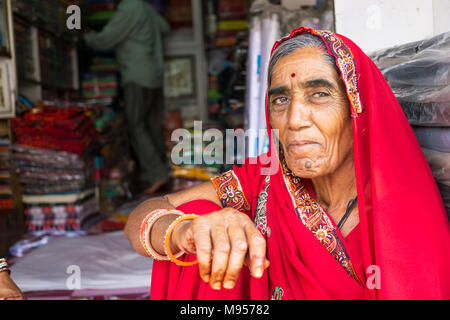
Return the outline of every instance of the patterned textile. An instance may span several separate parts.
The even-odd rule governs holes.
[[[274,300],[282,300],[282,297],[284,293],[284,290],[280,287],[278,286],[274,288],[271,299]]]
[[[80,230],[80,227],[84,219],[93,214],[97,213],[99,209],[97,202],[95,198],[91,198],[79,203],[55,205],[34,205],[30,206],[25,209],[26,227],[29,232],[44,231],[58,231],[62,230],[67,231],[75,231]]]
[[[215,188],[223,207],[232,207],[237,210],[242,211],[247,211],[251,208],[242,190],[242,188],[237,177],[235,176],[234,172],[230,170],[222,174],[217,177],[212,178],[211,181]]]
[[[300,178],[296,177],[289,169],[283,157],[281,161],[282,163],[283,175],[286,186],[288,188],[297,216],[302,222],[313,234],[320,243],[325,246],[328,251],[344,268],[351,277],[360,282],[356,274],[355,270],[348,254],[336,231],[336,229],[331,220],[324,210],[313,198],[307,191]]]
[[[18,144],[47,149],[51,149],[70,152],[80,154],[84,152],[91,143],[97,140],[97,133],[93,122],[82,108],[76,107],[61,108],[46,106],[41,106],[34,109],[20,118],[14,118],[12,121],[12,129],[16,136],[16,140]]]
[[[258,198],[258,200],[256,208],[254,221],[256,227],[261,233],[263,235],[268,234],[266,235],[270,236],[270,230],[267,225],[267,221],[266,204],[269,190],[270,182],[270,176],[266,176],[264,184],[262,190]]]
[[[80,169],[84,170],[86,166],[86,159],[85,159],[79,155],[62,151],[55,151],[47,149],[36,148],[16,144],[11,146],[12,151],[15,164],[19,166],[24,166],[28,165],[35,166],[40,166],[56,168],[65,168],[69,167],[73,169]]]

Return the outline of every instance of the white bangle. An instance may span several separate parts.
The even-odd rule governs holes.
[[[163,216],[172,214],[183,215],[181,211],[173,209],[172,210],[166,209],[158,209],[149,213],[143,221],[140,232],[140,241],[146,252],[149,256],[156,260],[170,260],[168,256],[162,255],[157,252],[156,251],[151,244],[150,237],[150,233],[153,226],[156,221]]]

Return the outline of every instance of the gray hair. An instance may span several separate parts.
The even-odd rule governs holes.
[[[308,47],[312,47],[319,48],[322,52],[325,58],[335,69],[338,75],[340,75],[340,71],[336,65],[335,58],[327,52],[327,48],[321,38],[315,35],[309,34],[300,34],[281,43],[275,50],[269,62],[268,69],[268,86],[270,86],[273,73],[275,65],[281,58],[290,54],[296,50],[302,48]]]

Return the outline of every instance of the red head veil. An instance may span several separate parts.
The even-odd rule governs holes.
[[[350,103],[353,124],[354,156],[362,244],[365,268],[379,272],[377,290],[367,290],[366,297],[374,299],[450,299],[450,241],[449,224],[441,198],[429,167],[412,130],[400,106],[380,71],[367,55],[349,39],[336,33],[301,27],[292,31],[290,35],[275,42],[272,52],[284,41],[302,33],[309,33],[320,37],[326,45],[329,53],[334,56],[347,92],[347,96]]]

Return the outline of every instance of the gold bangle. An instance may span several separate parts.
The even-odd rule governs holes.
[[[170,258],[171,261],[180,266],[190,266],[194,265],[198,263],[198,260],[188,262],[182,261],[178,259],[173,254],[170,249],[170,238],[174,229],[181,221],[186,220],[191,220],[195,219],[199,216],[198,215],[192,214],[184,214],[173,221],[170,225],[166,231],[165,240],[164,246],[166,255]]]

